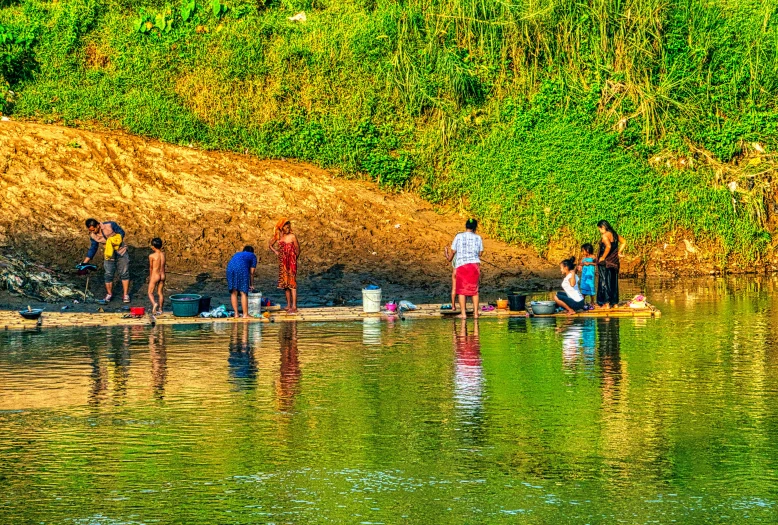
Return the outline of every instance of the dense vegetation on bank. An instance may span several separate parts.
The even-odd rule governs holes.
[[[417,190],[430,201],[464,206],[506,240],[532,244],[542,251],[554,238],[590,239],[596,219],[610,218],[639,246],[680,230],[720,242],[723,250],[754,261],[771,240],[765,225],[765,203],[772,167],[768,153],[778,147],[778,5],[757,0],[521,0],[512,3],[471,0],[144,0],[0,0],[0,103],[5,114],[74,125],[99,124],[176,143],[253,153],[262,157],[297,158],[352,174],[365,174],[388,188]],[[306,21],[288,20],[302,10]]]

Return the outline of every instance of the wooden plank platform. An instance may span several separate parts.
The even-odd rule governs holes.
[[[607,309],[601,309],[579,312],[569,316],[564,312],[545,315],[539,315],[528,312],[529,317],[544,318],[560,317],[581,318],[626,318],[630,317],[649,318],[656,318],[661,317],[661,311],[652,305],[648,304],[646,308],[631,308],[627,306],[619,306],[615,308]]]
[[[361,321],[368,318],[383,319],[388,317],[387,312],[375,313],[364,313],[360,305],[354,307],[329,307],[301,308],[297,314],[288,314],[283,311],[270,312],[270,318],[224,319],[217,319],[194,317],[176,317],[169,313],[152,319],[149,315],[139,318],[127,317],[127,313],[96,313],[44,312],[41,318],[41,323],[23,319],[17,311],[0,311],[0,330],[20,330],[40,328],[71,327],[149,326],[156,325],[183,325],[221,323],[290,322],[295,321],[304,322]],[[655,307],[649,309],[639,310],[622,308],[605,311],[582,312],[574,317],[657,317],[662,314]],[[419,305],[419,310],[403,312],[403,318],[410,319],[453,318],[452,312],[440,311],[440,304]],[[481,312],[481,317],[492,318],[528,317],[528,312],[514,312],[506,310],[496,310],[489,312]],[[564,314],[555,314],[541,317],[549,317],[564,316]]]

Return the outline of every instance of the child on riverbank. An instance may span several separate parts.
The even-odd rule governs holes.
[[[596,293],[595,288],[595,282],[596,262],[594,258],[594,249],[591,243],[584,243],[581,248],[582,253],[581,260],[579,267],[581,274],[580,291],[584,297],[585,303],[588,298],[588,304],[593,306]]]
[[[155,238],[151,240],[152,252],[149,256],[149,282],[148,295],[152,305],[152,314],[162,314],[163,304],[164,299],[163,294],[165,281],[166,261],[166,257],[162,247],[162,242],[160,238]],[[154,296],[155,290],[158,297],[158,301],[156,301]]]

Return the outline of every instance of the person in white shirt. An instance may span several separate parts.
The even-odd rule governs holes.
[[[560,271],[565,276],[562,282],[563,291],[556,294],[554,299],[557,305],[565,309],[567,315],[574,315],[576,311],[584,309],[584,299],[579,287],[579,280],[576,273],[575,257],[571,257],[560,262]]]
[[[465,226],[466,232],[457,234],[452,243],[450,251],[446,252],[447,259],[450,261],[454,260],[456,287],[455,292],[458,296],[460,311],[459,318],[466,318],[466,297],[472,297],[474,318],[479,318],[479,291],[480,269],[480,258],[484,251],[483,242],[480,236],[475,233],[478,225],[476,219],[468,219]]]

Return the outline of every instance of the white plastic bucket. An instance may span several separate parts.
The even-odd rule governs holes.
[[[372,290],[362,289],[363,299],[363,312],[368,313],[375,313],[380,312],[381,309],[382,293],[381,289]]]
[[[261,316],[261,310],[262,292],[250,292],[248,295],[248,315],[252,317],[257,317]]]

